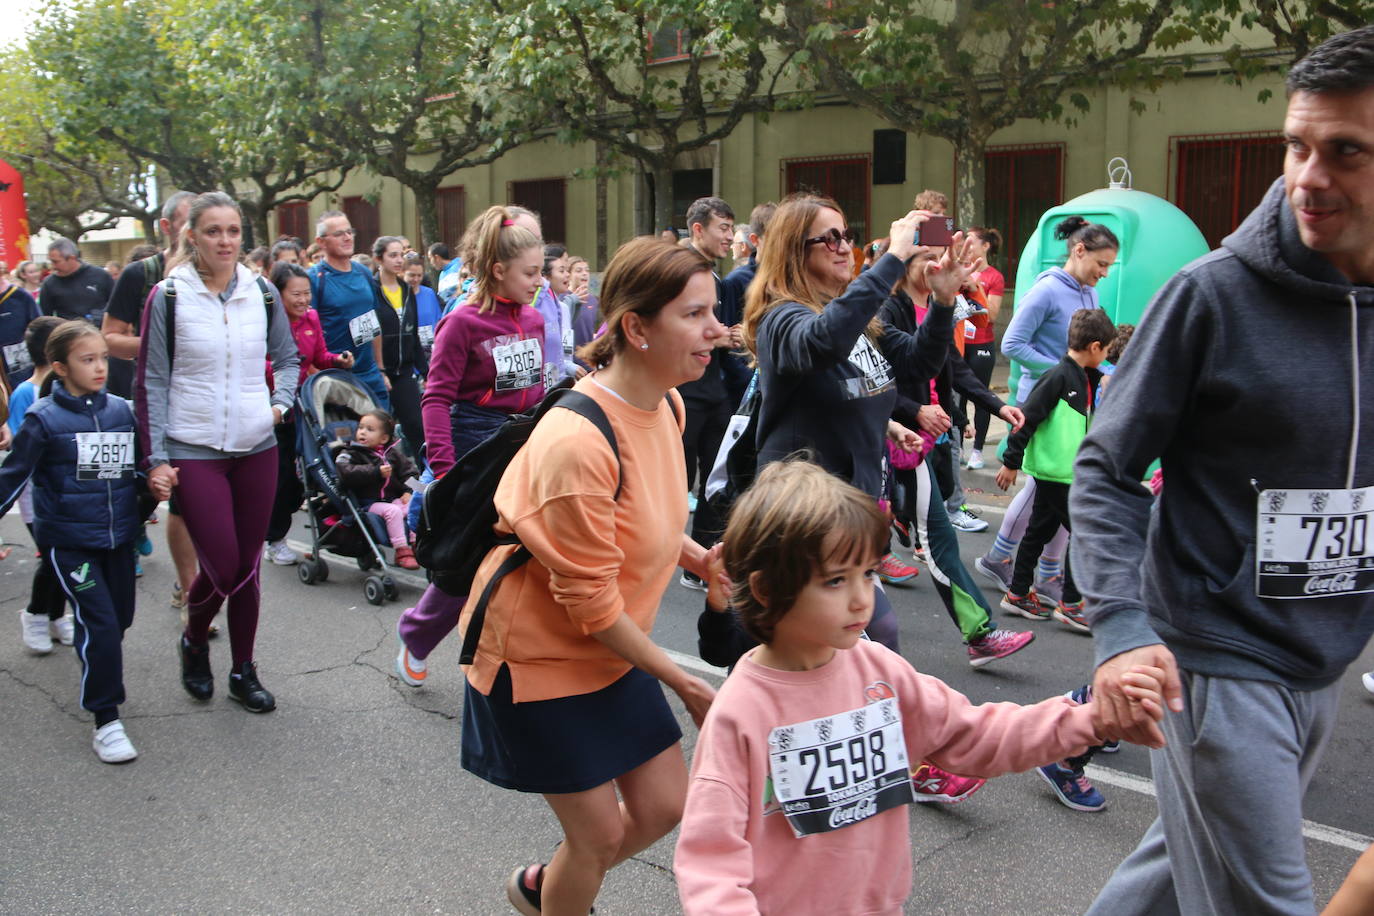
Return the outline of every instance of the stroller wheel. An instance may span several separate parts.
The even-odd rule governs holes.
[[[373,605],[381,605],[385,598],[385,589],[381,577],[377,576],[369,576],[364,583],[364,588],[366,600]]]
[[[319,580],[315,568],[315,564],[313,560],[303,559],[297,565],[298,576],[301,582],[307,585],[313,585]]]
[[[394,579],[388,575],[383,575],[381,579],[385,595],[388,600],[397,600],[399,593],[398,587]]]
[[[328,580],[329,576],[329,567],[323,558],[317,555],[313,560],[315,568],[315,574],[317,582],[324,582]]]

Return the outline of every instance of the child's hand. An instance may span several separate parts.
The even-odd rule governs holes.
[[[389,480],[392,472],[391,465],[384,463],[379,466],[379,470],[384,480]]]
[[[1018,474],[1017,469],[1013,469],[1003,465],[996,474],[996,483],[1001,490],[1005,491],[1015,484]]]
[[[723,543],[718,543],[707,551],[704,560],[707,571],[706,581],[708,588],[706,600],[711,609],[718,612],[727,611],[730,601],[730,596],[733,590],[733,585],[725,571],[723,556]]]
[[[1133,705],[1137,704],[1149,714],[1156,722],[1162,721],[1164,713],[1163,685],[1166,675],[1163,669],[1154,666],[1138,665],[1128,670],[1121,678],[1122,691],[1130,700]]]
[[[403,505],[408,505],[411,500],[412,496],[411,492],[408,491],[400,497],[400,499]]]

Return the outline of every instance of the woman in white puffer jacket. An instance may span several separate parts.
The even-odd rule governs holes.
[[[254,647],[260,600],[259,560],[274,498],[277,462],[274,428],[290,408],[298,380],[298,352],[283,308],[272,288],[239,263],[242,243],[242,214],[231,197],[216,191],[196,197],[164,280],[156,286],[144,314],[137,393],[140,428],[150,468],[149,485],[157,499],[169,498],[173,489],[200,562],[200,572],[188,592],[188,622],[179,642],[183,685],[193,698],[207,701],[214,691],[207,643],[210,624],[226,600],[233,669],[228,683],[229,695],[254,713],[275,709],[275,698],[257,681]],[[270,392],[263,368],[270,358],[274,385]]]

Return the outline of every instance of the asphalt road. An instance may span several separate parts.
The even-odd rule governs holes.
[[[78,664],[69,649],[38,658],[23,650],[15,616],[25,602],[34,554],[18,517],[0,521],[0,533],[17,549],[0,567],[0,601],[10,636],[0,640],[0,820],[0,913],[509,913],[501,885],[514,866],[547,858],[560,835],[541,799],[494,788],[463,772],[457,762],[462,683],[454,640],[435,651],[426,687],[412,691],[391,677],[397,615],[419,592],[403,581],[401,601],[374,608],[363,601],[360,574],[336,561],[329,582],[306,588],[290,568],[265,566],[258,656],[262,680],[279,698],[276,713],[254,717],[223,697],[229,655],[225,636],[213,643],[218,695],[204,706],[191,700],[178,685],[177,616],[166,604],[172,577],[159,526],[151,528],[158,550],[143,562],[137,619],[124,644],[128,700],[122,714],[141,757],[126,767],[103,765],[90,750],[91,720],[77,704]],[[1034,773],[1005,776],[957,807],[920,806],[911,818],[916,877],[907,912],[941,914],[1062,914],[1081,913],[1154,816],[1147,752],[1128,746],[1093,773],[1110,804],[1101,814],[1074,813],[1060,805]],[[1063,692],[1089,678],[1090,639],[1052,622],[1007,621],[1036,628],[1037,641],[1018,655],[976,671],[968,666],[957,634],[924,573],[912,587],[890,590],[902,623],[903,653],[920,669],[940,677],[975,700],[1033,701]],[[1341,726],[1307,799],[1309,856],[1319,897],[1328,898],[1369,838],[1374,807],[1368,788],[1369,722],[1374,706],[1353,669],[1345,686]],[[596,911],[608,915],[677,913],[669,837],[610,874]],[[695,665],[695,623],[702,597],[674,583],[665,596],[655,637]],[[985,535],[960,535],[969,562],[992,541]],[[969,501],[1000,504],[1001,498],[974,491]],[[694,731],[678,705],[690,751]],[[1374,667],[1374,652],[1366,650],[1360,671]]]

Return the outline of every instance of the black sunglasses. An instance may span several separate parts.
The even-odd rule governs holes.
[[[838,252],[842,243],[846,243],[853,247],[856,243],[857,237],[853,230],[847,228],[842,232],[833,228],[822,235],[804,240],[806,246],[823,243],[831,252]]]

